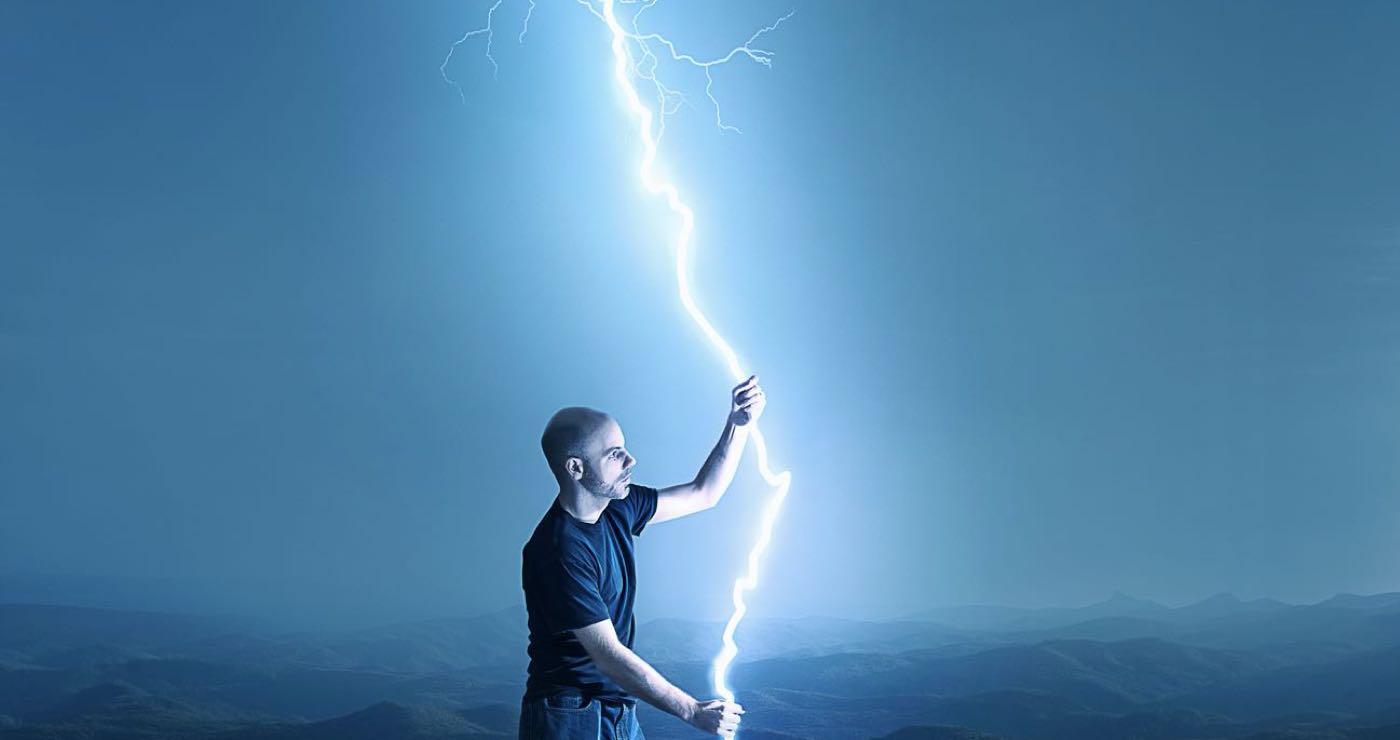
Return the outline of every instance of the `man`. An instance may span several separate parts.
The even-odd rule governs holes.
[[[738,704],[717,699],[701,702],[672,684],[632,651],[635,629],[633,610],[636,580],[632,541],[649,522],[661,522],[711,508],[720,500],[734,477],[750,428],[767,404],[755,375],[732,389],[731,408],[719,441],[692,481],[658,490],[631,483],[634,458],[627,452],[620,426],[605,413],[584,407],[563,408],[550,419],[540,444],[559,485],[558,495],[524,547],[522,577],[529,623],[529,667],[519,726],[521,740],[645,740],[634,713],[638,697],[709,734],[732,738],[744,709]]]

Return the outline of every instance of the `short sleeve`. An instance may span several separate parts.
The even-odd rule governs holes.
[[[640,485],[632,484],[626,501],[631,505],[627,507],[629,517],[628,526],[629,530],[633,536],[640,536],[647,523],[654,517],[657,507],[658,493],[656,489]]]
[[[595,564],[586,561],[582,554],[565,554],[541,565],[541,591],[538,601],[541,605],[545,622],[551,632],[556,633],[581,628],[610,618],[610,613],[599,592],[599,575]]]

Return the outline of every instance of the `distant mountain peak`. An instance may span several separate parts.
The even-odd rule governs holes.
[[[1155,602],[1136,597],[1119,590],[1114,590],[1106,600],[1099,605],[1125,606],[1140,606],[1156,607],[1161,606]]]
[[[1318,603],[1317,606],[1346,608],[1351,609],[1374,609],[1395,607],[1400,606],[1400,592],[1388,592],[1366,595],[1347,593],[1340,593],[1328,599]]]
[[[1223,609],[1228,610],[1242,606],[1247,603],[1231,592],[1220,592],[1200,600],[1178,608],[1178,610],[1185,612],[1216,612]]]
[[[1197,603],[1204,604],[1238,604],[1243,602],[1238,596],[1231,592],[1221,592],[1208,597]]]

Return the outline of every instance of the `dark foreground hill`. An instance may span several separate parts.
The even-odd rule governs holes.
[[[382,740],[386,738],[399,738],[403,740],[499,740],[506,737],[515,737],[514,717],[509,725],[489,726],[472,721],[467,713],[387,702],[381,702],[358,712],[329,720],[297,726],[269,727],[250,727],[214,736],[223,740]]]
[[[906,727],[884,736],[879,740],[998,740],[992,736],[963,728],[940,726],[920,726],[916,727]]]

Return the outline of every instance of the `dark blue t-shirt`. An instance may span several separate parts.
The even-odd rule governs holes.
[[[635,630],[633,611],[636,581],[633,542],[656,512],[657,490],[633,483],[626,498],[611,501],[593,525],[575,519],[555,500],[523,548],[522,580],[529,624],[529,664],[525,700],[556,694],[566,690],[581,691],[584,695],[634,704],[635,699],[600,671],[571,631],[610,618],[621,643],[631,649]]]

